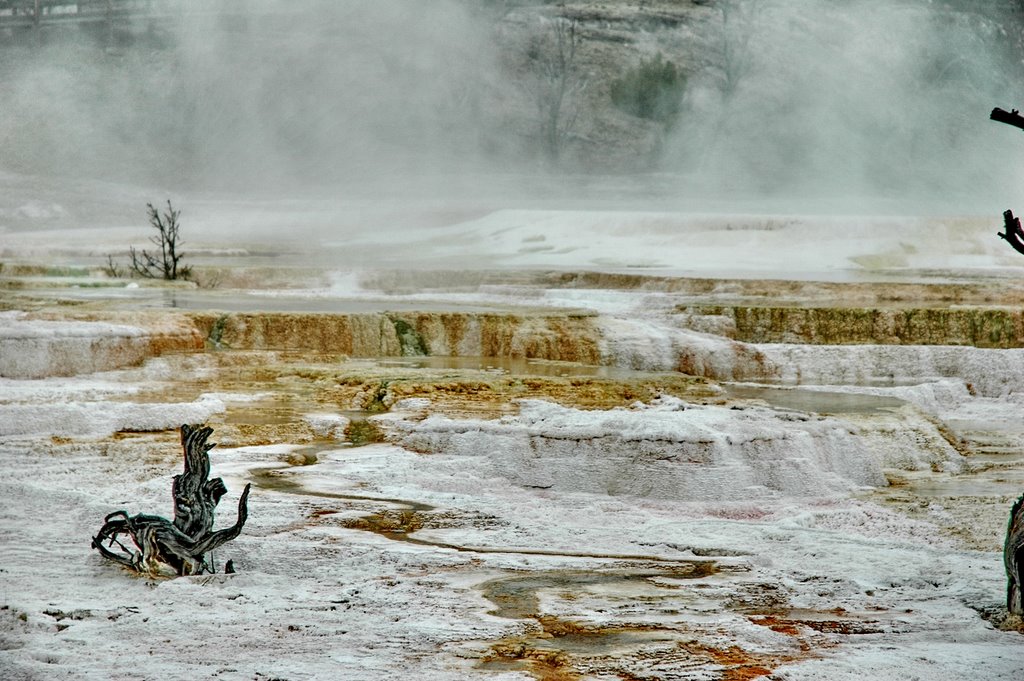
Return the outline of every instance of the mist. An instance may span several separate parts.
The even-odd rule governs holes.
[[[687,96],[688,114],[670,139],[666,165],[691,172],[695,184],[710,192],[738,195],[841,199],[880,204],[937,205],[946,210],[1019,200],[1024,182],[1024,139],[1014,130],[987,121],[992,106],[1020,105],[1022,66],[1012,49],[1013,37],[995,18],[930,2],[783,0],[777,2],[735,3],[724,21],[719,67],[696,75]]]
[[[484,77],[494,73],[486,33],[458,3],[393,0],[373,3],[344,0],[328,2],[246,2],[242,11],[187,13],[171,22],[142,18],[129,32],[115,37],[70,29],[43,36],[43,44],[15,45],[5,63],[0,91],[6,114],[0,128],[4,168],[21,172],[79,174],[116,180],[131,179],[189,188],[269,188],[362,183],[371,178],[469,172],[475,168],[484,139],[478,101],[489,86]]]
[[[587,4],[505,3],[403,0],[264,0],[221,12],[193,8],[172,19],[142,17],[116,31],[87,27],[0,34],[4,58],[0,64],[0,170],[23,175],[96,179],[185,190],[291,194],[304,191],[384,195],[553,195],[689,206],[765,201],[799,210],[806,205],[885,211],[991,211],[1024,199],[1024,137],[986,119],[992,106],[1015,107],[1023,101],[1020,55],[1008,46],[1007,29],[996,13],[951,9],[948,3],[816,0],[745,0],[692,7],[692,21],[655,27],[628,18],[634,3],[615,6],[632,34],[610,53],[607,22],[587,17]],[[559,14],[582,22],[581,72],[587,80],[578,121],[559,164],[546,163],[537,148],[537,114],[523,89],[525,36]],[[612,109],[607,83],[641,57],[661,52],[681,65],[689,80],[678,122],[663,131]]]

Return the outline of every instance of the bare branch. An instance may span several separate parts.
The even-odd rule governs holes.
[[[106,266],[103,268],[108,277],[115,278],[120,278],[126,273],[123,269],[114,259],[112,254],[108,254]]]
[[[247,502],[251,485],[246,485],[239,499],[236,522],[228,528],[213,531],[215,507],[227,490],[221,478],[208,479],[210,468],[208,452],[215,445],[206,443],[213,430],[209,427],[182,425],[181,439],[184,456],[184,472],[174,477],[173,488],[175,517],[173,521],[160,516],[141,514],[130,516],[123,510],[109,514],[92,544],[103,556],[137,571],[152,574],[160,570],[162,564],[174,569],[179,575],[193,575],[215,570],[206,557],[210,552],[239,535],[247,519]],[[131,540],[131,544],[121,541],[121,537]]]
[[[166,210],[162,215],[151,203],[147,203],[148,218],[152,227],[157,230],[157,234],[150,237],[150,241],[160,250],[158,256],[145,250],[138,252],[132,247],[130,251],[132,271],[145,278],[161,278],[166,280],[187,279],[191,273],[191,267],[183,266],[179,263],[185,255],[178,251],[181,244],[180,233],[179,210],[175,210],[168,199]]]
[[[575,18],[558,17],[545,23],[544,31],[535,38],[528,51],[534,78],[529,86],[538,110],[541,135],[546,153],[552,161],[557,161],[565,140],[575,125],[580,111],[578,97],[586,89],[587,80],[579,71],[577,64],[577,53],[582,41],[579,20]]]

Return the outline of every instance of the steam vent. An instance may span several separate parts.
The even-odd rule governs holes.
[[[1024,138],[1020,137],[1024,16],[1017,2],[728,0],[232,2],[0,0],[0,527],[0,678],[429,681],[910,681],[1019,681],[1024,675],[1024,256],[1013,249],[1024,204]]]

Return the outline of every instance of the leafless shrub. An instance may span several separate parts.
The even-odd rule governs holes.
[[[751,44],[751,39],[760,26],[763,18],[763,4],[753,0],[723,0],[719,6],[722,17],[722,32],[721,55],[724,80],[721,88],[727,98],[731,98],[736,92],[742,79],[747,76],[756,60],[756,55]]]
[[[145,250],[138,251],[132,246],[130,252],[132,272],[142,277],[167,280],[188,279],[192,271],[192,267],[179,264],[184,255],[178,250],[181,245],[180,230],[180,210],[175,210],[168,199],[166,211],[162,214],[151,204],[147,204],[148,215],[151,226],[159,232],[150,238],[151,242],[159,248],[159,252],[151,253]]]
[[[199,270],[191,270],[189,277],[200,288],[212,289],[221,287],[227,274],[223,268],[211,268],[207,267]]]
[[[107,259],[107,264],[102,268],[107,277],[118,279],[123,277],[127,272],[123,267],[114,260],[113,255],[108,254]]]
[[[578,19],[558,17],[546,22],[544,30],[535,37],[528,49],[527,58],[532,65],[533,79],[527,84],[538,110],[541,136],[546,154],[553,163],[557,161],[565,141],[575,126],[580,110],[580,96],[589,83],[577,64],[577,51],[583,39]]]

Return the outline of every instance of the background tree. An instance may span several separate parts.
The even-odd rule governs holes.
[[[579,20],[575,18],[558,17],[545,21],[544,30],[532,40],[527,52],[530,67],[534,77],[530,87],[538,111],[542,144],[549,161],[558,162],[565,141],[575,126],[580,110],[579,95],[587,88],[587,79],[581,71],[577,62],[578,50],[582,41]]]
[[[638,117],[662,123],[667,127],[671,126],[681,111],[682,99],[686,85],[686,78],[674,63],[666,60],[660,53],[650,59],[642,59],[638,65],[611,83],[610,94],[613,104],[622,111]]]
[[[167,280],[188,279],[191,274],[191,267],[179,264],[184,255],[178,250],[181,244],[179,215],[181,210],[175,210],[168,199],[167,210],[162,214],[151,204],[147,204],[150,225],[159,232],[150,238],[151,242],[159,248],[159,253],[151,253],[145,250],[137,251],[134,246],[130,248],[131,265],[133,272],[145,278],[161,278]]]
[[[763,5],[762,0],[720,0],[718,7],[721,13],[721,61],[723,73],[722,91],[727,100],[734,95],[741,81],[752,65],[753,55],[750,43],[758,25]]]

